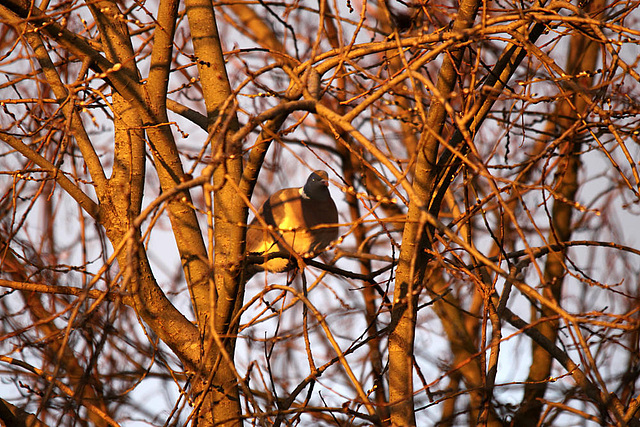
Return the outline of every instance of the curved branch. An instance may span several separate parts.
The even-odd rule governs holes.
[[[51,285],[0,279],[0,286],[16,290],[30,291],[40,293],[65,295],[78,296],[84,295],[89,298],[96,299],[106,299],[110,301],[114,301],[118,298],[122,297],[126,298],[126,296],[116,292],[96,290],[89,290],[78,287],[55,285]],[[130,305],[126,301],[125,304]]]
[[[65,176],[63,172],[50,162],[16,138],[3,132],[0,132],[0,139],[19,152],[26,158],[42,168],[46,172],[95,220],[99,221],[100,211],[99,205],[95,202],[76,185]]]
[[[208,127],[208,121],[207,117],[196,111],[175,101],[170,99],[166,99],[166,107],[171,111],[185,118],[198,126],[203,130],[207,131]]]
[[[66,395],[72,398],[77,398],[76,393],[61,381],[46,372],[27,363],[11,357],[0,355],[0,361],[12,365],[17,366],[39,376],[49,382],[53,384]],[[94,413],[104,420],[110,425],[114,427],[119,427],[119,424],[99,408],[85,400],[82,400],[77,402],[88,409],[87,410]]]

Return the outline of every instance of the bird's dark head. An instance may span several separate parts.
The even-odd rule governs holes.
[[[316,170],[309,176],[306,183],[303,188],[303,195],[311,199],[321,200],[330,198],[330,194],[328,190],[328,175],[326,171],[320,170]]]

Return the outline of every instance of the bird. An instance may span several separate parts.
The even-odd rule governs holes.
[[[328,189],[328,173],[323,170],[316,170],[310,174],[303,187],[282,189],[271,195],[264,203],[248,227],[246,237],[246,254],[263,256],[274,253],[289,253],[288,245],[296,254],[306,258],[313,258],[338,238],[339,232],[337,208]],[[261,263],[248,264],[247,269],[250,275],[260,271],[281,272],[291,270],[297,264],[289,257],[274,257]],[[269,228],[264,227],[262,220]]]

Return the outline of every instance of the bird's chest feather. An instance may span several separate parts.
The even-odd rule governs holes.
[[[277,226],[281,231],[294,231],[306,228],[303,211],[304,207],[302,202],[299,198],[298,200],[287,201],[286,203],[282,203],[278,213],[278,218],[276,218]]]
[[[325,224],[333,223],[337,222],[337,211],[331,199],[327,202],[308,199],[297,199],[297,200],[282,204],[282,208],[280,212],[279,218],[276,218],[277,226],[283,231],[300,231],[304,230],[309,231],[313,231],[315,227]]]
[[[337,211],[332,200],[322,201],[310,199],[298,198],[294,200],[289,200],[281,205],[275,222],[278,229],[289,245],[301,254],[318,250],[329,244],[337,236],[337,229],[326,225],[337,223]]]

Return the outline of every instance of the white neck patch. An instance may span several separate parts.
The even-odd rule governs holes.
[[[310,199],[310,197],[305,193],[304,188],[305,187],[301,187],[299,190],[299,193],[303,199]]]

